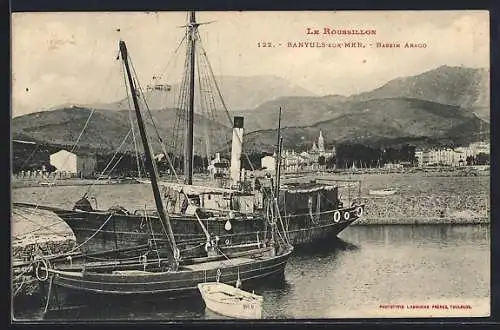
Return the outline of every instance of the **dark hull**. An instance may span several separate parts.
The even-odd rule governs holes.
[[[294,248],[290,247],[278,255],[273,256],[262,253],[256,253],[250,256],[244,257],[231,258],[231,262],[222,260],[214,262],[201,263],[179,267],[179,271],[173,272],[152,272],[136,274],[135,273],[121,274],[110,272],[103,273],[97,272],[90,272],[53,270],[52,286],[56,288],[63,288],[67,291],[71,291],[89,294],[96,294],[109,296],[138,296],[156,294],[160,294],[175,298],[197,294],[197,283],[217,281],[217,272],[221,271],[219,281],[228,284],[234,285],[239,277],[242,282],[259,280],[270,277],[283,277],[285,266]],[[128,270],[142,270],[142,266],[138,265],[135,269],[133,267]],[[50,285],[50,281],[46,281],[45,285]]]
[[[297,246],[306,245],[329,238],[335,237],[352,223],[356,221],[359,218],[356,214],[354,207],[341,210],[336,210],[341,214],[339,222],[335,222],[334,215],[335,211],[329,211],[313,217],[309,214],[295,215],[284,217],[288,224],[287,228],[290,244]],[[349,220],[345,220],[344,213],[350,213]]]
[[[84,255],[93,254],[104,255],[107,250],[113,257],[117,250],[121,251],[116,256],[137,256],[138,252],[154,250],[158,245],[161,258],[166,256],[161,254],[161,246],[167,244],[166,240],[161,238],[165,237],[165,231],[159,218],[155,216],[113,214],[107,211],[94,211],[90,212],[67,210],[50,207],[39,206],[38,208],[53,211],[67,223],[75,235],[76,241]],[[219,246],[227,246],[241,243],[256,242],[258,234],[260,242],[264,240],[264,218],[258,218],[249,219],[243,218],[231,220],[232,230],[228,231],[223,228],[228,219],[220,218],[203,219],[203,223],[211,235],[219,237]],[[170,220],[176,241],[183,257],[195,257],[206,254],[205,247],[206,237],[196,217],[187,215],[183,216],[170,216]],[[32,207],[29,204],[17,204]],[[153,242],[155,237],[157,246]]]
[[[42,207],[54,212],[70,226],[75,235],[77,243],[84,254],[98,253],[102,255],[104,251],[111,251],[132,249],[130,252],[119,252],[120,256],[138,256],[137,251],[146,251],[151,250],[152,231],[156,238],[163,237],[163,228],[158,217],[152,216],[114,214],[107,211],[96,211],[90,212],[66,210],[49,207]],[[290,242],[294,246],[299,246],[303,244],[310,244],[318,240],[334,237],[359,218],[355,208],[351,207],[340,210],[329,211],[318,214],[311,214],[287,215],[283,217],[284,225],[287,230]],[[219,246],[260,241],[265,239],[266,224],[263,215],[252,219],[244,219],[240,218],[231,220],[232,231],[226,231],[223,226],[227,220],[223,218],[203,219],[203,223],[211,234],[220,238]],[[176,240],[183,256],[188,257],[195,257],[205,254],[204,245],[206,238],[195,216],[171,216],[171,222]],[[344,216],[345,212],[350,214],[348,221]],[[337,211],[340,215],[336,220],[335,216]],[[111,252],[112,256],[117,252]]]

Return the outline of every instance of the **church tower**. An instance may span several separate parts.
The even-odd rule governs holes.
[[[321,129],[320,132],[318,140],[318,148],[320,152],[321,152],[325,151],[324,146],[324,140]]]

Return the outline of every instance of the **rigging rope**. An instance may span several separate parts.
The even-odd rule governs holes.
[[[93,107],[90,114],[85,123],[83,128],[77,138],[70,152],[66,157],[63,163],[64,165],[69,160],[70,154],[74,152],[90,121],[90,120],[95,112],[95,110]],[[46,189],[40,200],[44,200],[50,189]],[[34,209],[37,210],[40,205],[40,202],[37,202]],[[54,175],[54,178],[52,182],[54,184],[57,180],[57,179]]]
[[[154,231],[151,219],[147,214],[147,207],[145,204],[144,213],[146,220],[149,224],[150,229],[154,244],[155,244],[155,250],[157,255],[159,266],[160,268],[161,264],[158,246],[156,242],[156,237],[155,239]]]
[[[160,219],[163,228],[166,236],[170,241],[172,245],[172,251],[175,259],[177,259],[178,249],[176,248],[176,244],[174,235],[172,231],[166,229],[162,219]],[[156,162],[153,157],[152,162],[153,172],[155,172],[151,174],[158,178],[158,171]],[[129,62],[135,77],[138,77],[132,62],[132,59],[129,54],[128,60]],[[144,95],[138,79],[136,79],[136,84],[138,89],[142,95]],[[151,145],[150,140],[148,135],[146,134],[145,138],[146,138],[148,145],[152,146]],[[167,218],[167,221],[169,221],[169,217],[168,213],[166,209],[163,210]],[[145,106],[149,112],[149,107],[145,99],[143,99]],[[168,155],[165,156],[168,157]]]
[[[178,153],[178,149],[177,145],[179,137],[180,124],[183,118],[187,123],[187,119],[186,117],[187,113],[186,109],[188,100],[187,99],[187,93],[189,82],[188,76],[188,72],[190,67],[189,54],[189,47],[186,47],[186,55],[184,63],[184,71],[183,78],[181,84],[179,96],[177,103],[176,119],[174,123],[172,143],[171,148],[174,153],[174,155]]]
[[[227,106],[222,95],[222,93],[216,80],[214,78],[214,84],[216,88],[219,97],[227,117],[231,123],[232,125],[232,119]],[[211,76],[214,77],[214,75],[212,67],[209,60],[206,54],[207,53],[203,46],[201,39],[199,37],[199,47],[203,50],[203,54],[206,59]],[[274,200],[276,205],[276,207],[278,210],[278,216],[281,221],[281,215],[280,215],[278,206],[275,194],[273,190],[274,189],[270,189],[271,193],[272,200]],[[247,153],[246,152],[242,152],[245,156],[253,172],[255,169]],[[284,227],[282,222],[281,222],[284,232],[286,233],[285,227]],[[239,142],[242,143],[242,142],[238,135]]]
[[[130,99],[129,87],[127,81],[126,73],[123,67],[125,65],[121,65],[120,67],[124,81],[124,84],[127,96],[127,101],[129,108],[129,119],[131,126],[133,138],[135,154],[136,155],[136,159],[138,174],[139,178],[141,178],[141,172],[139,152],[135,135],[135,128],[134,122],[132,118],[133,112],[133,108]]]
[[[80,140],[82,137],[90,122],[90,120],[94,114],[96,110],[95,108],[92,108],[88,118],[87,119],[82,129],[77,138],[70,151],[70,153],[73,153],[76,149]],[[39,201],[41,201],[45,199],[47,195],[50,190],[50,188],[45,190]],[[111,69],[106,78],[105,81],[107,81],[111,75],[112,72]],[[40,202],[37,202],[34,209],[37,210],[40,205]],[[69,158],[69,153],[63,163],[63,166],[67,162]],[[57,179],[54,175],[54,180],[52,181],[53,185],[57,180]],[[116,58],[116,54],[114,57]]]
[[[96,186],[97,182],[104,177],[104,175],[108,169],[108,168],[112,163],[115,158],[118,154],[128,138],[129,138],[130,134],[133,131],[130,128],[127,134],[122,141],[120,145],[113,155],[111,159],[103,170],[99,175],[97,179],[97,180],[87,187],[87,189],[86,193],[89,194],[92,188]],[[123,157],[123,155],[119,158],[115,164],[109,172],[109,174],[111,174],[113,170],[118,164]]]
[[[157,79],[159,80],[163,78],[163,76],[166,72],[168,69],[174,58],[176,58],[175,56],[183,43],[186,39],[186,36],[188,35],[185,34],[177,46],[173,53],[173,55],[167,63],[164,70],[163,69],[163,73],[160,74]]]
[[[86,244],[99,233],[113,216],[115,214],[110,214],[109,216],[101,226],[90,236],[83,242],[75,247],[69,251],[64,254],[67,254],[75,251],[81,247]]]
[[[52,259],[57,258],[68,255],[69,254],[75,251],[81,247],[86,244],[98,234],[104,227],[112,217],[115,214],[110,214],[109,216],[101,226],[90,236],[83,242],[70,250],[63,253],[58,254],[54,254],[44,255],[45,260],[46,259]]]
[[[21,214],[19,211],[14,209],[12,213],[32,223],[37,225],[39,227],[32,231],[27,233],[28,234],[42,229],[46,229],[47,230],[51,233],[55,235],[63,237],[67,236],[67,233],[57,232],[53,231],[50,227],[61,224],[62,223],[66,223],[58,218],[58,222],[55,223],[48,226],[43,225],[38,222],[31,219],[25,215]],[[34,215],[34,209],[30,210]]]
[[[208,108],[206,100],[203,96],[203,92],[204,90],[202,80],[202,76],[200,70],[201,65],[200,64],[200,56],[196,56],[197,62],[198,81],[199,87],[199,97],[200,107],[202,111],[202,113],[205,113],[205,110]],[[211,153],[210,152],[210,139],[208,125],[208,121],[203,120],[203,126],[205,138],[204,145],[205,143],[205,150],[207,159],[209,162]]]
[[[139,82],[137,80],[137,86],[141,95],[142,95],[143,101],[148,113],[152,123],[152,125],[159,141],[162,151],[168,162],[177,180],[179,180],[167,151],[165,149],[164,145],[163,140],[160,135],[157,127],[151,112],[148,104],[144,96],[144,94],[141,86]],[[133,64],[132,59],[129,55],[129,61],[130,63],[135,76],[137,76],[134,65]],[[155,163],[154,159],[152,163]],[[148,138],[148,143],[150,143],[149,140]]]

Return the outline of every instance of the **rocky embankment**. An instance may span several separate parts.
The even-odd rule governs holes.
[[[11,253],[12,259],[12,288],[13,296],[30,296],[35,295],[38,291],[38,281],[34,273],[34,260],[43,256],[64,253],[69,251],[74,248],[76,243],[75,237],[69,226],[53,212],[26,207],[13,206],[11,219],[12,237]]]
[[[365,203],[365,209],[364,216],[354,223],[358,225],[365,225],[374,224],[378,225],[391,224],[467,224],[490,223],[490,202],[488,194],[473,196],[453,195],[449,196],[439,195],[427,195],[408,196],[396,194],[396,195],[381,197],[374,197],[370,196],[362,198],[362,202]]]

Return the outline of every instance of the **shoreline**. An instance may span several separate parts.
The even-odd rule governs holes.
[[[81,179],[66,179],[62,180],[58,180],[52,184],[41,184],[50,180],[15,180],[11,181],[11,189],[18,189],[36,187],[42,187],[46,188],[68,186],[76,186],[99,185],[106,185],[127,184],[131,184],[138,183],[133,181],[123,182],[117,182],[114,180],[109,181],[105,180]]]
[[[489,217],[471,218],[450,217],[438,218],[413,217],[397,218],[375,218],[365,217],[355,221],[351,226],[389,226],[406,225],[410,226],[415,225],[490,225],[491,221]]]
[[[475,171],[474,174],[464,172],[464,168],[455,169],[449,168],[426,168],[422,169],[418,168],[414,168],[409,170],[397,170],[391,169],[377,170],[348,170],[305,171],[289,172],[283,173],[283,179],[290,179],[314,176],[320,179],[325,176],[333,176],[337,175],[342,177],[347,176],[363,176],[407,175],[422,175],[426,177],[449,177],[480,176],[489,176],[491,172],[483,170],[479,170],[471,168],[470,171]],[[35,187],[73,186],[92,185],[105,185],[128,184],[139,183],[132,178],[123,179],[99,179],[63,178],[54,180],[53,178],[31,178],[25,179],[11,178],[11,189]],[[194,179],[199,180],[201,183],[209,178],[206,174],[195,174]]]

